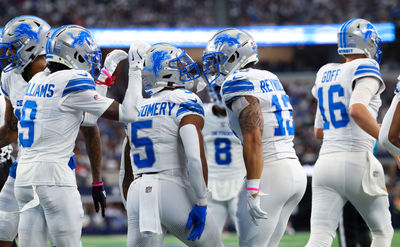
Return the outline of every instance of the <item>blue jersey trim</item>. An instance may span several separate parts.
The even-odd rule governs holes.
[[[362,74],[366,74],[371,73],[378,75],[381,79],[381,75],[379,71],[368,69],[364,69],[362,70],[358,70],[354,73],[354,77],[355,76]]]
[[[185,102],[180,104],[180,107],[177,112],[177,117],[183,114],[183,113],[190,112],[194,112],[199,114],[203,116],[204,116],[204,111],[203,107],[199,104],[187,102]]]
[[[72,157],[71,155],[70,161],[69,159],[68,166],[72,169],[70,170],[74,170],[76,167],[75,158],[74,154]]]
[[[249,86],[253,85],[250,81],[244,80],[231,80],[233,81],[228,81],[223,84],[223,88],[225,88],[233,86]]]
[[[9,172],[9,176],[15,179],[16,179],[16,172],[18,163],[17,163],[15,160],[11,166],[10,165]]]
[[[74,86],[81,84],[87,84],[95,86],[95,85],[94,81],[90,79],[86,79],[78,78],[79,79],[74,79],[69,81],[66,86],[65,89],[69,89],[67,88]]]
[[[223,95],[232,93],[241,92],[253,91],[254,89],[254,85],[250,85],[252,86],[234,86],[226,88],[225,87],[222,89],[222,93]]]
[[[69,88],[64,90],[62,96],[63,97],[67,95],[72,92],[84,90],[96,90],[95,86],[94,85],[90,85],[84,84],[85,85],[80,85],[72,87]]]
[[[367,69],[371,69],[375,70],[379,72],[379,69],[378,68],[374,66],[365,65],[361,65],[355,70]]]
[[[1,90],[5,96],[9,97],[9,96],[5,91],[3,88],[3,84],[4,83],[0,82],[0,86]]]

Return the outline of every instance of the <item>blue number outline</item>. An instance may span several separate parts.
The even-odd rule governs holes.
[[[214,140],[215,148],[215,160],[218,165],[227,165],[231,164],[232,160],[231,145],[231,141],[227,138],[219,137]],[[226,158],[224,159],[225,160],[221,159],[221,154],[226,154]],[[223,148],[221,148],[221,144],[224,143],[225,143],[225,147]]]
[[[144,137],[138,138],[138,130],[142,129],[151,128],[152,128],[152,120],[146,120],[142,121],[134,122],[131,125],[131,140],[133,145],[137,148],[142,147],[144,146],[145,148],[147,158],[142,160],[140,159],[140,155],[138,154],[134,154],[133,156],[133,160],[135,164],[138,168],[145,168],[152,167],[155,162],[155,155],[154,150],[153,143],[151,139],[147,137]]]
[[[23,133],[19,133],[18,136],[20,142],[23,147],[31,147],[34,141],[34,121],[36,118],[37,108],[37,104],[36,102],[31,100],[27,100],[24,104],[21,111],[21,118],[19,123],[20,123],[21,128],[28,128],[28,138],[24,139]],[[29,119],[26,119],[26,111],[27,109],[31,109],[31,111],[29,115]]]

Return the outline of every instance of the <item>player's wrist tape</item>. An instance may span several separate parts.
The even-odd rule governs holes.
[[[198,203],[196,203],[200,206],[206,206],[207,204],[207,197],[199,199]]]
[[[247,191],[251,193],[252,194],[258,193],[260,191],[259,187],[260,183],[260,179],[248,179],[247,182]]]
[[[99,187],[104,185],[104,183],[103,182],[96,184],[92,184],[92,187]]]

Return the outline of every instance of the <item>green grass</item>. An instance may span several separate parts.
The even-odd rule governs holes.
[[[111,235],[109,236],[82,236],[82,242],[84,247],[126,247],[126,235]],[[309,232],[300,232],[293,235],[285,235],[282,239],[280,243],[279,247],[303,247],[308,242]],[[181,242],[171,235],[167,235],[163,243],[163,247],[181,247],[185,246]],[[226,247],[238,247],[236,234],[229,234],[227,235],[223,235],[223,241]],[[400,230],[396,230],[393,239],[392,246],[400,246]],[[339,247],[337,239],[336,238],[332,246],[333,247]]]

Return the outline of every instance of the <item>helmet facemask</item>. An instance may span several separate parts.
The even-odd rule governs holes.
[[[14,70],[18,73],[22,73],[26,66],[34,60],[38,56],[44,54],[44,50],[50,31],[50,27],[47,22],[36,16],[20,16],[9,21],[5,27],[4,27],[0,44],[0,65],[3,71],[6,72]]]

